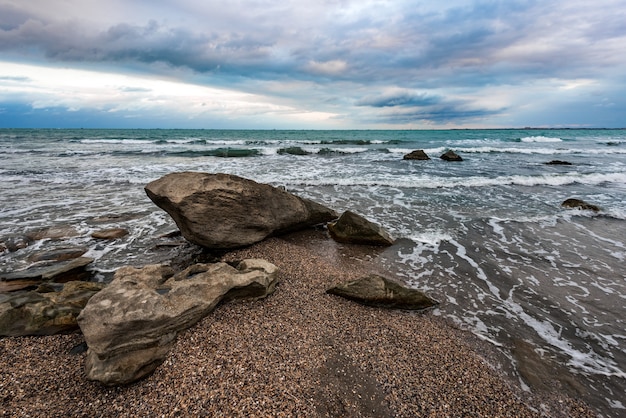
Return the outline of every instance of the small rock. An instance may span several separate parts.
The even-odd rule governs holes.
[[[566,161],[558,160],[554,160],[544,163],[546,165],[574,165],[571,163]]]
[[[571,198],[564,201],[561,205],[562,207],[575,209],[588,210],[595,212],[599,212],[600,208],[595,205],[591,204],[579,199]]]
[[[405,160],[430,160],[430,157],[422,150],[415,150],[410,153],[403,156],[404,161]]]
[[[457,154],[453,151],[452,150],[448,150],[447,152],[440,156],[440,158],[446,161],[463,161],[463,159]]]
[[[87,279],[90,273],[84,269],[89,264],[93,262],[94,258],[80,257],[71,260],[35,266],[24,270],[4,273],[0,273],[0,291],[12,291],[38,285],[40,283],[46,281],[59,283]]]
[[[346,211],[342,215],[336,222],[328,224],[328,229],[332,238],[338,242],[354,244],[387,246],[392,245],[394,241],[392,237],[378,225],[355,213],[350,211]]]
[[[58,239],[74,237],[80,235],[77,229],[70,225],[59,225],[61,226],[56,226],[37,230],[26,233],[28,237],[33,240],[52,239]]]
[[[125,229],[121,228],[113,228],[97,231],[91,234],[92,237],[96,239],[111,240],[117,239],[128,235],[129,231]]]
[[[7,250],[10,252],[14,252],[20,249],[28,247],[32,241],[32,239],[25,235],[15,235],[2,238],[0,242],[0,252],[3,252]]]
[[[381,276],[373,274],[363,278],[337,285],[327,290],[327,293],[337,295],[367,305],[386,308],[404,309],[413,310],[422,310],[437,305],[438,303],[421,292],[414,289],[408,288]]]

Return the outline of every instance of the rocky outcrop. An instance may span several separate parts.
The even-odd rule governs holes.
[[[91,234],[92,238],[106,240],[113,240],[124,237],[124,236],[128,235],[129,231],[125,229],[121,228],[112,228],[96,231]]]
[[[392,237],[378,225],[355,213],[350,211],[346,211],[342,215],[336,222],[328,224],[328,229],[332,238],[338,242],[354,244],[387,246],[392,245],[394,241]]]
[[[85,257],[80,257],[66,261],[45,263],[24,270],[5,273],[0,273],[0,292],[12,291],[34,287],[43,282],[52,282],[61,283],[70,281],[85,280],[89,278],[90,272],[84,268],[89,264],[93,262],[93,258]]]
[[[404,161],[405,160],[430,160],[430,157],[422,150],[415,150],[403,156]]]
[[[262,298],[273,292],[277,278],[277,267],[263,260],[243,260],[236,268],[226,263],[196,264],[176,274],[167,266],[153,265],[142,268],[123,267],[116,272],[114,279],[107,288],[92,298],[78,318],[78,322],[89,348],[85,366],[87,377],[107,385],[116,385],[130,383],[151,373],[163,360],[174,343],[177,333],[193,325],[209,313],[221,300],[235,298]]]
[[[565,200],[561,205],[562,207],[575,209],[588,210],[595,212],[599,212],[600,208],[598,206],[591,204],[579,199],[571,198]]]
[[[571,163],[566,161],[558,160],[552,160],[543,164],[548,165],[564,165],[569,166],[574,165]]]
[[[72,331],[78,329],[76,318],[92,296],[103,288],[104,284],[89,282],[73,281],[62,285],[61,291],[55,291],[51,286],[43,286],[36,291],[23,291],[0,294],[0,336],[50,335],[59,333]]]
[[[327,293],[337,295],[367,305],[386,308],[404,309],[411,310],[422,310],[434,306],[438,303],[418,290],[408,288],[381,276],[373,274],[360,279],[337,285],[327,290]]]
[[[463,161],[463,159],[457,154],[453,151],[452,150],[448,150],[448,151],[441,155],[440,158],[446,161]]]
[[[336,212],[312,201],[298,197],[278,188],[232,175],[189,172],[169,174],[148,184],[145,188],[146,193],[155,204],[166,211],[173,218],[184,237],[191,242],[208,248],[225,249],[247,246],[260,241],[270,236],[293,231],[329,221],[337,218]]]

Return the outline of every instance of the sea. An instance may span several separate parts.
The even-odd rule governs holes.
[[[148,199],[143,188],[147,183],[169,173],[183,171],[229,173],[277,186],[340,211],[352,210],[383,226],[398,242],[382,252],[373,260],[399,280],[426,292],[441,303],[433,312],[491,344],[508,359],[509,368],[504,368],[530,392],[544,381],[547,387],[570,394],[592,405],[602,417],[626,417],[626,130],[560,129],[452,130],[228,130],[0,129],[0,238],[14,237],[43,228],[70,226],[79,232],[69,239],[32,241],[28,247],[0,253],[0,271],[17,271],[34,265],[28,258],[35,252],[68,245],[84,246],[95,260],[90,267],[96,280],[107,281],[120,265],[142,265],[162,261],[164,250],[154,251],[159,238],[177,229],[171,218]],[[130,235],[110,242],[90,238],[91,232],[112,227],[128,228]],[[571,197],[599,206],[600,211],[565,208],[560,204]],[[403,155],[421,148],[432,158],[426,161],[404,160]],[[438,158],[451,149],[464,159],[453,163]],[[545,164],[556,160],[570,164]]]

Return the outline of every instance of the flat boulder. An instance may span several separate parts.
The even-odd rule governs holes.
[[[88,347],[85,367],[87,378],[108,385],[118,385],[130,383],[150,374],[161,364],[174,343],[179,332],[192,326],[214,309],[220,301],[235,298],[253,299],[265,297],[273,292],[277,281],[277,268],[272,264],[263,260],[252,259],[242,261],[235,267],[225,263],[195,264],[176,274],[169,266],[151,265],[141,268],[125,267],[118,269],[112,282],[102,291],[92,298],[79,316],[78,321]]]
[[[227,249],[248,246],[271,236],[302,229],[338,218],[336,212],[310,200],[299,197],[278,188],[233,175],[192,172],[171,173],[148,184],[145,189],[149,198],[172,217],[184,237],[191,242],[207,248],[216,249]]]
[[[418,290],[412,289],[378,275],[373,274],[363,278],[345,283],[339,284],[327,290],[327,293],[337,295],[357,302],[366,305],[378,307],[411,310],[421,310],[429,308],[438,304],[437,302]]]
[[[448,151],[441,155],[440,158],[446,161],[463,161],[463,159],[457,154],[453,151],[452,150],[448,150]]]
[[[377,224],[370,221],[362,216],[350,211],[345,211],[336,222],[328,224],[328,229],[332,238],[338,242],[354,244],[369,245],[388,246],[392,245],[394,241],[392,237]]]
[[[422,150],[415,150],[403,156],[404,161],[405,160],[430,160],[430,157]]]
[[[24,270],[0,273],[0,292],[13,291],[35,286],[43,282],[51,282],[62,283],[70,281],[76,281],[85,280],[90,277],[90,272],[86,270],[86,266],[93,262],[94,258],[84,257],[79,257],[74,259],[58,262],[44,262]]]
[[[129,231],[123,228],[110,228],[96,231],[91,234],[92,238],[106,240],[113,240],[121,238],[129,234]]]
[[[571,198],[562,202],[561,206],[567,208],[585,210],[589,210],[594,212],[598,212],[601,210],[598,206],[591,204],[579,199]]]
[[[0,336],[50,335],[78,330],[76,318],[92,296],[102,289],[105,285],[100,283],[76,281],[72,281],[60,286],[60,290],[56,291],[49,287],[44,286],[36,291],[22,291],[0,294]]]

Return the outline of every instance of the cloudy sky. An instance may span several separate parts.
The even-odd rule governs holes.
[[[376,0],[106,0],[0,0],[0,127],[276,128],[361,129],[520,127],[626,127],[626,0],[434,0],[430,1]]]

